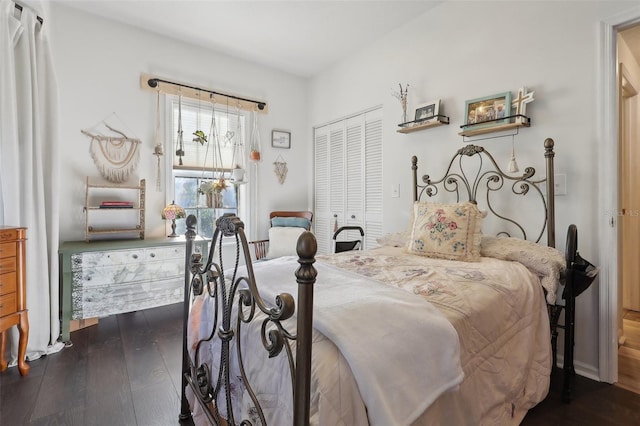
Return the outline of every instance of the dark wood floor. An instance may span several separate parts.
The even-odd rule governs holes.
[[[31,370],[29,376],[22,378],[15,367],[0,375],[0,425],[102,425],[109,426],[130,425],[157,426],[178,424],[181,353],[181,304],[99,319],[99,324],[71,333],[73,346],[58,353],[30,362]],[[527,414],[522,425],[640,425],[640,395],[615,386],[597,382],[576,376],[572,403],[566,405],[559,400],[560,380],[554,380],[549,397]]]

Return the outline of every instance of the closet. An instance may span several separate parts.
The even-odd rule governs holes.
[[[314,128],[314,214],[314,230],[318,244],[318,254],[333,253],[333,233],[338,227],[348,225],[361,226],[365,231],[364,248],[371,248],[377,245],[376,240],[382,233],[383,194],[382,189],[382,109],[378,107]],[[346,234],[347,239],[358,239],[357,231],[352,235]]]

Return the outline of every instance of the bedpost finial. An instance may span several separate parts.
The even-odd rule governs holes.
[[[187,230],[184,236],[188,239],[195,239],[196,233],[197,222],[197,218],[195,215],[191,214],[186,218],[186,224]]]
[[[555,143],[553,139],[551,138],[546,138],[544,142],[544,147],[548,150],[554,149],[553,148]]]
[[[303,259],[313,259],[317,251],[317,241],[313,234],[309,231],[304,231],[300,236],[297,242],[296,251],[299,257]]]

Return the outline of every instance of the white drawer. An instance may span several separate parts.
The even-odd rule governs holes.
[[[79,270],[106,266],[123,265],[141,263],[145,258],[144,249],[127,249],[129,250],[107,251],[86,252],[74,254],[71,257],[72,270]]]
[[[111,266],[89,267],[72,271],[72,290],[81,287],[95,287],[107,284],[121,284],[141,282],[170,278],[184,278],[184,261],[181,259],[163,259],[157,260]]]
[[[170,246],[160,247],[146,248],[144,251],[144,256],[147,261],[153,261],[173,259],[178,259],[184,263],[185,257],[185,251],[186,249],[184,245],[180,245],[178,246]]]
[[[117,283],[94,287],[79,287],[74,289],[72,293],[72,319],[81,319],[104,316],[126,312],[130,312],[184,301],[184,280],[175,278],[154,281],[127,283],[122,284]]]

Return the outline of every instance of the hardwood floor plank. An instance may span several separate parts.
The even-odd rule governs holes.
[[[178,418],[180,411],[180,397],[176,392],[170,379],[168,377],[165,381],[151,385],[145,388],[136,389],[133,393],[133,397],[138,425],[168,426],[178,424]]]
[[[60,353],[48,355],[47,373],[43,378],[41,389],[54,390],[49,392],[40,392],[35,405],[31,420],[35,420],[70,409],[84,406],[84,396],[86,388],[87,344],[79,342],[71,347],[65,349]]]
[[[28,424],[33,412],[33,409],[36,404],[46,369],[48,358],[45,356],[31,362],[29,362],[30,372],[28,376],[22,377],[15,367],[9,369],[0,375],[0,425],[15,425]]]

